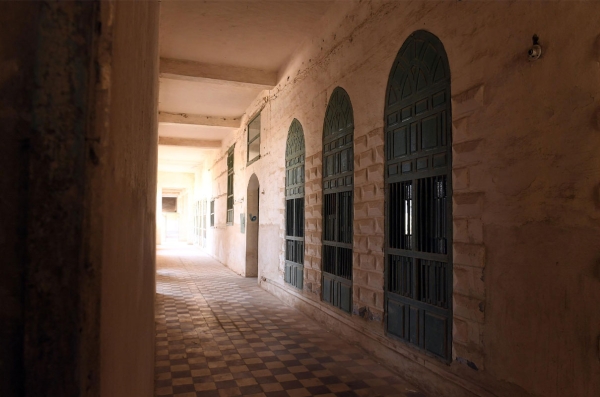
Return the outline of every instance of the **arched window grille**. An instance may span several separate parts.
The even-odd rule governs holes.
[[[352,291],[353,193],[353,112],[349,96],[344,89],[337,87],[332,94],[326,112],[323,130],[323,214],[322,295],[324,301],[349,313],[352,309]]]
[[[443,45],[437,37],[427,31],[418,31],[410,35],[401,48],[390,72],[385,104],[385,131],[386,241],[385,245],[386,267],[386,327],[387,333],[415,345],[429,353],[446,360],[451,360],[452,308],[452,241],[451,128],[450,73],[448,61]]]
[[[303,130],[299,121],[294,119],[289,129],[286,146],[286,178],[285,185],[286,207],[286,256],[284,277],[284,281],[299,289],[303,289],[304,251],[304,226],[305,168],[305,143]]]
[[[227,225],[229,226],[233,225],[234,209],[234,151],[235,145],[233,145],[228,149],[227,162],[227,210],[226,217]]]

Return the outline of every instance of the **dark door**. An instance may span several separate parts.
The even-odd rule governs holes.
[[[247,218],[245,234],[246,240],[246,262],[245,277],[258,277],[259,247],[260,211],[260,185],[256,175],[252,174],[248,183],[246,198],[246,204]]]
[[[450,73],[445,50],[437,37],[425,31],[417,31],[408,38],[400,50],[391,71],[388,84],[385,113],[385,144],[386,154],[385,175],[386,197],[386,328],[388,333],[443,359],[451,360],[452,309],[451,305],[452,275],[451,126]]]
[[[344,89],[337,87],[332,94],[326,112],[323,136],[323,250],[322,259],[323,263],[322,294],[323,300],[349,313],[352,311],[352,253],[353,233],[352,228],[353,212],[353,112],[349,97]]]

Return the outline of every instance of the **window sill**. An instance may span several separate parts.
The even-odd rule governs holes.
[[[261,157],[260,155],[256,157],[252,160],[247,162],[246,166],[248,166],[259,160]]]

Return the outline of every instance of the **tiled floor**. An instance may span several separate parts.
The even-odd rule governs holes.
[[[193,248],[175,247],[158,249],[157,272],[155,396],[199,397],[222,396],[291,397],[314,396],[396,396],[425,397],[416,388],[377,363],[362,350],[343,341],[295,309],[284,305],[276,298],[258,287],[255,278],[242,278]]]

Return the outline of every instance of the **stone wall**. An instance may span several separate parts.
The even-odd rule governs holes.
[[[600,4],[592,2],[443,2],[345,1],[324,16],[316,35],[301,45],[284,70],[275,89],[261,94],[245,113],[242,126],[262,107],[261,160],[245,166],[246,134],[243,128],[235,133],[212,163],[213,191],[223,193],[225,182],[223,154],[231,144],[236,144],[236,225],[211,231],[216,248],[212,255],[236,270],[243,265],[244,242],[237,223],[244,208],[244,196],[249,176],[256,174],[261,184],[260,221],[259,283],[268,290],[376,354],[434,394],[445,384],[443,395],[463,396],[468,394],[498,396],[539,395],[554,397],[566,395],[595,396],[600,391],[600,362],[598,339],[600,332],[600,283],[597,243],[599,236],[600,137],[598,119],[600,104],[600,27],[583,21],[600,12]],[[450,365],[425,355],[410,346],[386,337],[383,329],[384,241],[383,147],[384,96],[391,65],[408,34],[422,28],[435,34],[445,46],[451,68],[453,176],[453,284],[453,359]],[[347,315],[320,301],[322,210],[321,177],[323,119],[329,96],[337,85],[348,91],[354,110],[355,205],[354,214],[353,315]],[[285,146],[288,129],[294,117],[303,125],[306,142],[306,234],[304,291],[299,291],[283,283]],[[544,52],[540,59],[531,63],[526,56],[536,33]]]

